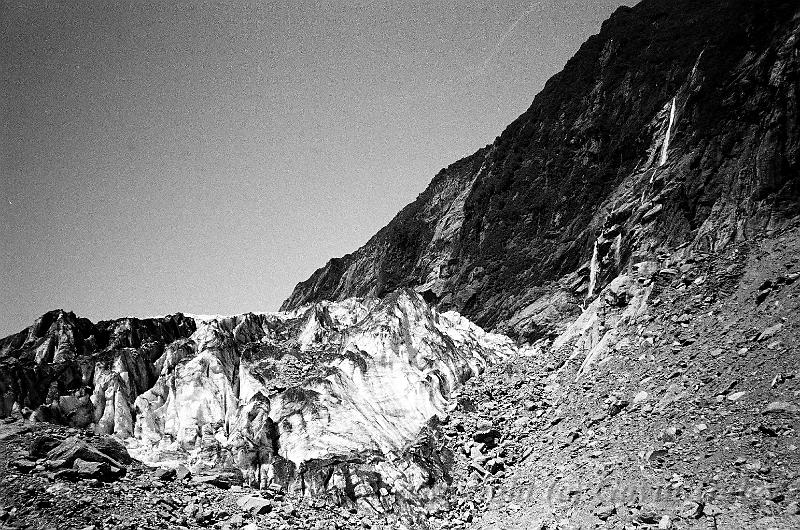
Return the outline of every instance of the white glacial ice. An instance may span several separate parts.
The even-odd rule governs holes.
[[[502,335],[488,333],[456,313],[437,313],[412,291],[400,291],[380,301],[351,299],[336,303],[324,302],[288,313],[254,314],[197,320],[197,331],[188,339],[170,344],[156,363],[158,377],[154,386],[134,399],[134,426],[128,416],[120,417],[118,435],[127,438],[133,456],[152,464],[173,464],[180,461],[198,469],[235,465],[252,485],[265,487],[274,482],[309,493],[332,486],[338,473],[355,473],[346,479],[358,483],[366,498],[378,488],[363,477],[378,475],[378,482],[415,498],[424,497],[419,490],[430,487],[432,471],[408,456],[409,447],[415,444],[431,422],[446,415],[453,394],[466,379],[481,372],[489,363],[518,354],[514,341]],[[296,376],[285,388],[279,388],[283,370]],[[321,468],[327,478],[317,481],[314,469]],[[117,388],[106,385],[106,396]]]

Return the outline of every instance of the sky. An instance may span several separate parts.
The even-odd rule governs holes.
[[[0,0],[0,337],[21,330],[46,311],[61,307],[93,320],[174,313],[221,314],[276,310],[295,286],[331,258],[354,251],[423,190],[438,170],[492,142],[512,120],[525,111],[536,94],[619,5],[633,5],[634,0],[477,0],[261,1]]]

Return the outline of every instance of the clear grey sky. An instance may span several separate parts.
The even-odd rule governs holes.
[[[0,0],[0,173],[1,213],[0,337],[23,328],[48,309],[63,308],[94,320],[177,312],[228,313],[276,309],[296,284],[331,258],[355,250],[421,192],[439,169],[487,144],[528,107],[536,93],[616,7],[634,0],[303,1],[148,1]]]

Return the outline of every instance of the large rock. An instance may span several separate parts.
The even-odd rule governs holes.
[[[42,458],[53,449],[59,446],[60,440],[48,435],[42,435],[34,437],[29,446],[29,455],[34,459]]]
[[[93,479],[105,482],[113,481],[124,473],[122,469],[110,465],[106,462],[88,461],[77,458],[73,464],[73,468],[77,477],[84,479]]]
[[[272,505],[270,501],[261,497],[249,495],[241,497],[236,501],[238,506],[244,511],[257,515],[269,513],[272,509]]]
[[[111,436],[93,436],[89,442],[91,446],[114,460],[126,465],[131,463],[132,459],[127,449],[118,439]]]
[[[776,401],[768,404],[762,412],[765,414],[781,414],[796,415],[800,414],[800,407],[791,403],[787,402],[782,402]]]
[[[77,459],[81,461],[103,463],[120,470],[125,469],[124,465],[110,456],[93,447],[85,441],[77,437],[73,436],[65,439],[57,446],[47,453],[47,459],[53,462],[58,462],[61,467],[70,467],[74,465]]]

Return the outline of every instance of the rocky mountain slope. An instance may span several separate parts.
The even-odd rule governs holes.
[[[145,464],[174,468],[185,464],[193,473],[222,472],[232,482],[308,496],[334,496],[337,504],[379,513],[389,511],[412,519],[440,501],[449,482],[448,452],[438,449],[436,422],[445,415],[451,393],[489,364],[516,354],[516,345],[507,337],[487,333],[455,313],[438,314],[413,291],[400,291],[380,300],[351,299],[340,303],[322,302],[295,312],[224,317],[192,317],[180,314],[153,319],[123,319],[95,324],[62,311],[49,312],[28,329],[0,341],[0,389],[3,417],[17,415],[86,429],[98,435],[112,435],[125,441],[129,453]]]
[[[633,8],[620,8],[493,144],[439,172],[426,190],[360,250],[330,262],[295,289],[280,313],[211,317],[183,315],[93,323],[61,310],[0,341],[0,522],[11,528],[469,528],[799,528],[800,392],[799,388],[800,188],[800,5],[783,0],[645,0]]]
[[[133,401],[136,418],[133,437],[124,438],[125,422],[91,423],[84,429],[21,420],[18,412],[77,424],[105,415],[106,405],[87,417],[69,414],[62,397],[85,395],[88,388],[61,395],[55,389],[35,411],[13,409],[0,428],[0,522],[11,528],[171,528],[268,529],[421,528],[444,529],[491,528],[796,529],[800,520],[800,373],[798,312],[800,308],[800,219],[767,238],[733,244],[721,252],[690,252],[679,246],[613,280],[557,338],[516,349],[506,338],[484,333],[454,315],[436,315],[409,291],[380,302],[323,303],[298,313],[212,319],[182,316],[166,317],[161,322],[186,322],[190,339],[178,338],[157,357],[158,381]],[[351,329],[359,344],[379,321],[378,336],[397,340],[402,352],[420,335],[445,349],[414,346],[421,358],[434,351],[469,368],[453,372],[469,379],[423,398],[408,399],[406,380],[428,381],[420,370],[415,378],[401,377],[402,397],[393,393],[396,366],[379,381],[381,396],[400,401],[401,417],[374,415],[371,434],[351,431],[339,438],[315,428],[338,423],[326,415],[308,416],[307,402],[291,395],[317,383],[305,373],[332,366],[346,368],[328,382],[347,380],[353,350],[333,347],[337,361],[302,344],[333,344],[331,329]],[[225,359],[208,338],[216,332],[228,339],[229,352],[239,352],[239,372],[264,377],[258,386],[239,376],[239,398],[256,385],[269,394],[241,405],[230,429],[224,428],[229,395],[214,359]],[[5,341],[6,352],[75,351],[66,339],[44,349],[49,337],[81,321],[61,312]],[[348,452],[348,441],[378,444],[384,426],[394,435],[416,417],[407,410],[430,403],[435,413],[403,451],[381,457],[378,450]],[[346,408],[360,395],[375,400],[375,392],[348,390],[341,403],[319,396],[329,411],[368,421],[367,405],[386,411],[384,399],[362,404],[358,413]],[[127,337],[118,350],[85,353],[96,362],[151,350]],[[306,459],[291,475],[292,465],[321,443],[340,454],[325,460]],[[58,387],[64,365],[45,361],[39,367]],[[118,321],[116,326],[138,330],[164,329],[149,321]],[[158,468],[142,465],[103,432],[114,432],[125,440],[131,454]],[[376,365],[369,360],[371,348],[363,347],[367,380]],[[25,366],[22,354],[15,361],[6,355],[2,374],[10,364]],[[419,368],[422,364],[403,353],[401,364]],[[268,480],[267,490],[247,489],[247,480],[257,488],[262,477]],[[179,349],[188,355],[175,366],[171,363]],[[118,371],[120,382],[128,381],[132,371]],[[417,331],[398,340],[396,329]],[[398,353],[382,345],[379,349],[391,358]],[[93,345],[92,335],[72,334]],[[286,415],[287,405],[301,415]],[[348,323],[352,313],[360,323]]]
[[[439,172],[427,189],[359,250],[331,261],[297,286],[282,308],[290,309],[318,300],[339,300],[352,296],[381,295],[398,287],[414,287],[440,308],[454,308],[483,327],[498,329],[527,340],[554,335],[579,313],[583,303],[628,267],[684,242],[699,250],[721,250],[726,244],[775,230],[798,213],[800,137],[798,126],[798,5],[791,1],[722,0],[713,2],[645,0],[633,8],[620,7],[536,97],[531,106],[489,146]]]
[[[489,368],[485,374],[468,382],[455,399],[457,406],[442,428],[456,455],[450,499],[453,509],[434,518],[438,528],[525,529],[535,528],[792,529],[800,527],[800,353],[800,326],[796,317],[800,304],[800,222],[768,239],[734,244],[724,252],[698,252],[681,257],[677,248],[652,268],[636,270],[615,279],[566,332],[553,341]]]

